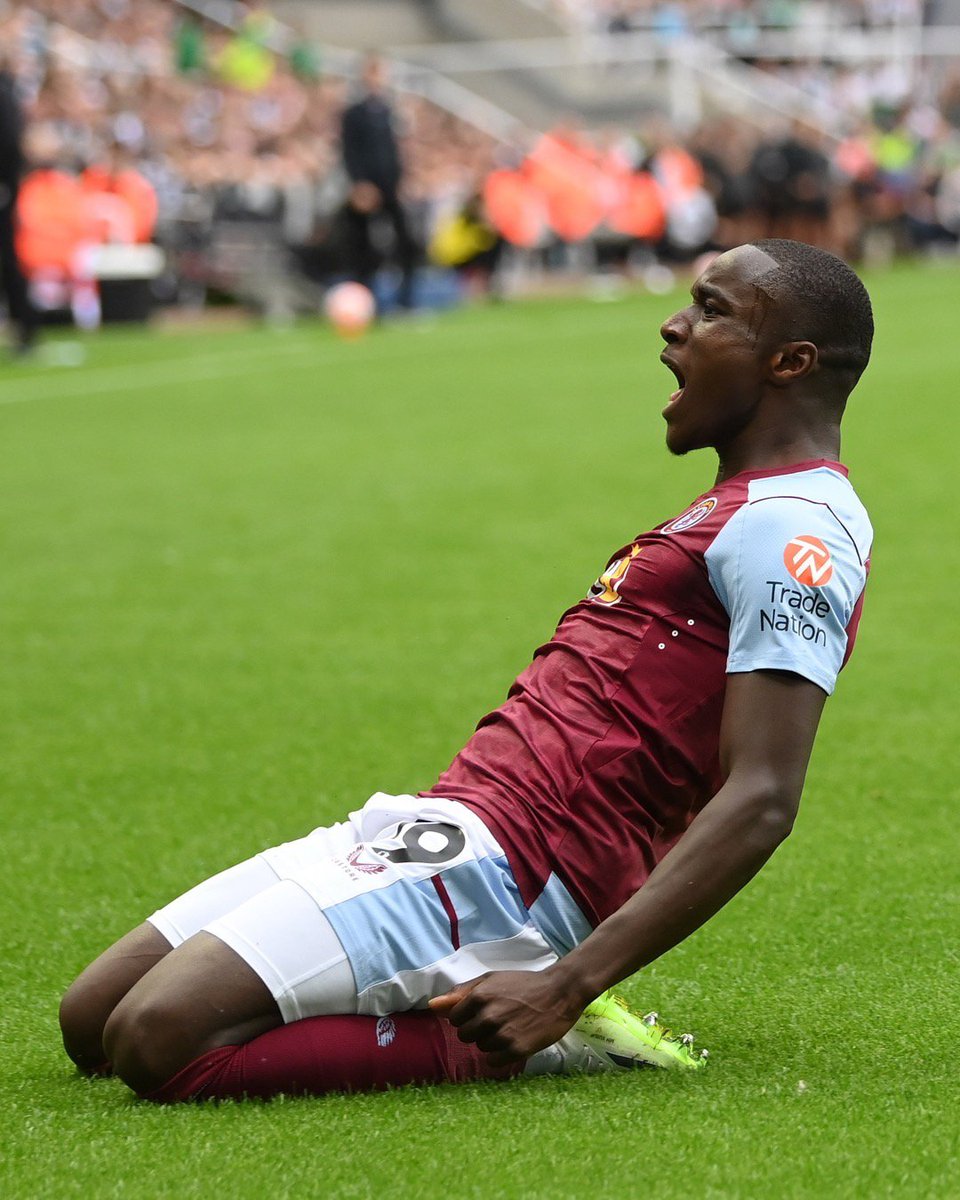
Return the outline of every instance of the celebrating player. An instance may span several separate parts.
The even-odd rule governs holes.
[[[687,937],[744,886],[791,830],[822,708],[854,644],[869,561],[872,527],[838,460],[843,407],[869,359],[873,328],[870,300],[858,277],[836,257],[801,243],[766,239],[721,254],[694,283],[691,303],[662,325],[663,360],[679,383],[664,411],[667,446],[675,455],[710,446],[720,457],[716,483],[679,515],[634,538],[612,556],[587,594],[564,614],[556,631],[433,787],[417,796],[376,795],[346,821],[267,851],[200,884],[121,939],[82,973],[63,998],[61,1024],[68,1054],[85,1072],[113,1071],[140,1095],[157,1101],[361,1088],[658,1063],[696,1068],[703,1060],[650,1017],[637,1019],[606,997],[607,990]]]

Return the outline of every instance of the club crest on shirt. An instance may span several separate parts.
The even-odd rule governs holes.
[[[613,561],[591,586],[588,592],[587,599],[605,606],[611,607],[621,602],[620,589],[632,562],[641,552],[641,546],[634,544],[627,555]]]
[[[712,513],[717,504],[716,498],[711,496],[698,502],[680,516],[662,527],[660,533],[667,534],[681,532],[690,528],[699,523]]]
[[[783,560],[790,575],[799,583],[815,587],[824,587],[830,580],[833,573],[832,559],[829,551],[823,541],[812,535],[798,535],[789,541],[784,549]]]

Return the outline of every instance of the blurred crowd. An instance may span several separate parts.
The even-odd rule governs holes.
[[[661,116],[627,129],[585,130],[568,121],[535,140],[523,135],[506,145],[416,94],[390,91],[388,109],[404,170],[396,188],[408,225],[377,229],[377,197],[367,206],[345,166],[341,121],[360,84],[327,71],[316,50],[276,24],[266,8],[230,4],[239,19],[228,28],[167,0],[0,0],[0,52],[23,109],[26,177],[20,197],[22,254],[31,276],[54,254],[56,270],[71,272],[70,242],[159,243],[167,254],[167,299],[184,300],[277,272],[268,252],[281,245],[295,268],[318,282],[344,266],[329,245],[347,225],[361,227],[367,274],[373,254],[388,260],[397,230],[417,247],[421,259],[492,279],[510,245],[561,263],[565,246],[589,250],[578,261],[627,270],[636,262],[677,261],[757,235],[800,237],[853,258],[956,245],[960,221],[960,74],[920,84],[900,62],[847,66],[826,63],[750,60],[749,45],[757,30],[820,20],[873,28],[923,19],[921,0],[861,0],[857,3],[799,4],[792,0],[707,0],[684,4],[645,0],[556,0],[573,19],[612,31],[647,28],[664,38],[717,29],[773,82],[789,81],[808,98],[809,120],[756,125],[717,116],[682,136]],[[50,251],[51,230],[59,231],[60,246]]]
[[[595,137],[568,123],[542,138],[513,172],[497,171],[486,182],[489,205],[498,204],[497,190],[509,174],[514,193],[539,193],[540,229],[546,228],[567,242],[591,235],[610,256],[639,248],[653,250],[660,259],[680,261],[758,236],[794,238],[822,246],[851,260],[881,261],[919,250],[954,252],[960,233],[960,130],[954,122],[960,82],[957,76],[943,89],[941,106],[920,102],[875,107],[871,116],[853,124],[845,134],[836,138],[801,120],[780,121],[761,131],[734,117],[712,118],[682,138],[663,119],[650,120],[633,136],[611,131]]]
[[[118,150],[134,161],[158,191],[161,221],[181,204],[184,190],[243,186],[255,205],[264,193],[320,183],[338,166],[338,121],[349,88],[342,79],[324,74],[316,53],[305,43],[279,55],[268,49],[275,23],[265,10],[250,7],[239,30],[220,27],[167,0],[0,0],[0,45],[18,82],[35,139],[27,157],[55,158],[66,169],[83,168]],[[427,195],[472,177],[490,160],[491,139],[426,101],[406,95],[399,106],[410,196]]]

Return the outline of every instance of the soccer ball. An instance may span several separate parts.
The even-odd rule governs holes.
[[[343,282],[330,289],[324,299],[324,310],[328,319],[338,334],[346,338],[355,338],[361,336],[367,329],[374,317],[376,309],[376,302],[370,290],[358,282]]]

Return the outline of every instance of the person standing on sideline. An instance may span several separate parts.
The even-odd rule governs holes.
[[[6,301],[9,319],[14,329],[14,347],[18,354],[28,353],[36,340],[37,315],[30,302],[25,278],[18,259],[16,247],[16,204],[24,161],[22,142],[24,121],[14,78],[4,62],[0,61],[0,284]]]
[[[374,53],[365,58],[362,73],[362,94],[344,110],[341,123],[341,149],[344,166],[350,181],[350,190],[344,215],[347,241],[346,256],[349,273],[359,282],[371,288],[379,257],[372,239],[373,224],[382,217],[390,222],[394,238],[393,257],[402,272],[396,302],[403,308],[412,308],[414,273],[417,251],[399,195],[403,169],[394,123],[394,114],[386,94],[387,70],[384,60]]]

